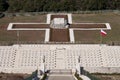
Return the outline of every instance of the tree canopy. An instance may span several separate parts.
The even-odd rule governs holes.
[[[56,11],[54,12],[63,11],[76,11],[80,10],[78,11],[83,10],[81,11],[90,10],[104,10],[115,9],[113,10],[118,9],[120,9],[120,0],[0,0],[0,11],[5,11],[7,8],[8,7],[8,11],[11,12],[18,12],[22,11],[27,12],[35,12],[50,11]],[[9,6],[5,6],[8,4]]]
[[[0,12],[2,12],[6,10],[7,10],[8,6],[7,2],[4,0],[0,0]]]

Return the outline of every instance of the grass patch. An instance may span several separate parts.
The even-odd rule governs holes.
[[[35,15],[33,16],[22,16],[8,17],[7,16],[5,17],[0,19],[0,25],[3,25],[8,24],[14,22],[41,22],[46,23],[46,15]]]
[[[92,74],[92,76],[94,76],[100,79],[101,80],[119,80],[120,78],[120,74]]]
[[[120,41],[120,35],[119,37],[120,33],[120,21],[119,23],[120,19],[120,15],[113,13],[103,13],[99,14],[73,14],[73,22],[81,23],[85,23],[89,22],[92,23],[90,22],[97,23],[110,23],[110,24],[112,28],[112,30],[108,31],[108,35],[105,37],[103,41],[105,42],[116,41]],[[100,34],[99,33],[99,30],[98,33],[92,34],[91,32],[92,36],[92,39],[96,41],[100,40],[99,39],[99,35],[98,35],[96,39],[96,34]],[[81,36],[84,36],[80,38],[76,41],[81,41],[81,40],[82,39],[85,38],[86,38],[87,41],[87,37],[86,35],[83,35],[79,33],[75,35],[78,36],[78,35]]]

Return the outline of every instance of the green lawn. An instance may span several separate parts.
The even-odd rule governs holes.
[[[7,17],[7,16],[3,18],[0,18],[0,25],[9,24],[7,23],[16,22],[42,22],[46,23],[46,15],[38,15],[34,16],[21,16],[11,17]]]

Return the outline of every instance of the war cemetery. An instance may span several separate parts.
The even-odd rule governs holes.
[[[120,70],[120,48],[119,44],[120,38],[119,33],[120,35],[120,16],[118,13],[114,13],[110,12],[112,13],[89,14],[83,14],[61,13],[53,13],[43,14],[31,16],[16,16],[11,18],[7,17],[0,19],[0,72],[3,74],[20,74],[25,76],[25,74],[30,76],[31,74],[34,76],[24,79],[27,80],[46,80],[44,79],[47,74],[47,80],[104,80],[113,80],[112,78],[115,77],[111,74],[117,74],[117,76],[119,76]],[[95,78],[91,78],[88,74],[94,74],[96,77],[98,73],[99,74],[103,75],[104,74],[108,75],[112,75],[112,77],[102,77],[98,76],[99,79]],[[120,77],[117,77],[115,80],[120,80]]]

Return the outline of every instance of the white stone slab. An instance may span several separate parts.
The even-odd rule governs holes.
[[[51,14],[47,14],[47,22],[45,23],[50,24],[50,23],[51,19],[50,21],[51,17]]]
[[[111,73],[116,73],[116,72],[120,73],[120,65],[119,61],[120,53],[120,47],[118,46],[110,46],[104,45],[100,46],[99,44],[62,44],[44,44],[38,45],[40,44],[29,44],[25,45],[21,44],[21,46],[16,45],[10,46],[0,46],[0,67],[0,72],[15,73],[31,73],[40,67],[41,67],[43,61],[42,58],[44,54],[45,58],[45,70],[52,69],[58,69],[56,68],[63,69],[76,69],[76,67],[78,63],[78,56],[80,56],[80,63],[83,68],[84,66],[84,69],[90,72],[94,72]],[[62,67],[60,66],[63,65]],[[60,54],[62,55],[59,55]]]
[[[69,30],[70,42],[73,43],[75,42],[74,36],[74,32],[73,29],[69,29]]]
[[[72,24],[72,14],[67,14],[68,16],[68,23]]]
[[[54,18],[53,22],[54,20],[54,24],[64,24],[65,23],[65,19],[63,18]]]
[[[50,29],[46,29],[45,38],[45,42],[49,42],[50,36]]]

